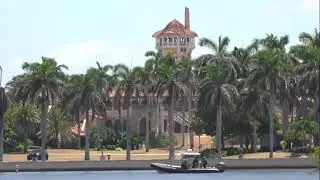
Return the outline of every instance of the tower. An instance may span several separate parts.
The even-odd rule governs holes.
[[[190,17],[189,8],[185,7],[185,23],[184,25],[177,20],[175,19],[168,23],[165,28],[159,31],[158,31],[152,35],[156,40],[156,49],[164,53],[173,53],[178,59],[187,58],[191,58],[191,54],[193,50],[194,48],[195,50],[195,39],[198,35],[190,29]]]

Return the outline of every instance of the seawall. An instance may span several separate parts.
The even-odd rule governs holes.
[[[20,172],[45,171],[95,171],[128,170],[151,170],[150,165],[152,163],[164,163],[171,164],[171,162],[176,165],[180,164],[179,160],[172,161],[166,160],[138,160],[124,161],[126,160],[118,161],[111,160],[109,161],[60,161],[38,162],[6,162],[0,163],[0,172],[16,172],[16,168]],[[315,159],[308,158],[306,159],[244,159],[240,160],[236,159],[222,160],[227,165],[227,169],[264,169],[297,168],[316,168],[317,166]],[[208,160],[209,165],[214,165],[220,162],[220,160]]]

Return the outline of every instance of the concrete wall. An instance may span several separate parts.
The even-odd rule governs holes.
[[[132,160],[130,161],[67,161],[45,162],[14,162],[0,163],[0,172],[15,172],[17,166],[19,171],[19,172],[28,171],[88,171],[111,170],[150,170],[150,164],[155,162],[159,163],[163,163],[179,165],[181,161],[175,160],[176,161],[162,160]],[[227,166],[227,169],[247,169],[282,168],[315,168],[317,165],[315,159],[276,159],[258,160],[251,159],[253,160],[223,160]],[[220,162],[219,160],[208,160],[209,165],[214,165]]]

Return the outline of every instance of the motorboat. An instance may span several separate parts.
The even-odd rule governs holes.
[[[153,163],[149,166],[153,169],[159,172],[160,173],[221,173],[225,171],[226,167],[225,163],[223,162],[218,163],[216,166],[212,167],[204,167],[203,168],[201,160],[197,167],[193,167],[190,162],[190,160],[194,160],[195,158],[199,158],[201,157],[200,153],[194,152],[190,152],[190,149],[189,151],[181,153],[181,160],[183,163],[187,163],[187,166],[182,167],[182,165],[178,166],[179,165],[175,165],[160,163]]]

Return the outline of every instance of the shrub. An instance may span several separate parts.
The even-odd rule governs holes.
[[[241,149],[237,148],[229,147],[231,148],[226,148],[222,149],[222,156],[229,156],[238,155],[240,154],[240,150]],[[206,149],[200,152],[201,154],[202,155],[203,155],[207,158],[213,158],[217,157],[217,150],[214,148],[209,148],[207,149]],[[250,153],[251,151],[249,149],[245,148],[243,150],[243,154]]]
[[[116,145],[107,145],[105,149],[110,150],[116,150]]]
[[[283,150],[285,150],[286,146],[287,146],[287,142],[285,140],[281,140],[280,143]]]
[[[90,147],[93,148],[100,148],[99,145],[100,143],[101,147],[103,146],[114,145],[115,147],[116,143],[116,139],[115,134],[113,130],[113,129],[106,127],[102,127],[98,128],[94,128],[91,130],[90,143]]]
[[[155,132],[151,132],[149,138],[150,148],[164,148],[169,146],[169,140],[168,135],[164,134],[158,134],[158,136]]]
[[[207,148],[209,149],[205,149],[200,152],[201,156],[203,156],[209,159],[211,159],[215,158],[217,154],[217,150],[214,148]]]
[[[294,147],[288,151],[294,153],[299,154],[308,154],[313,153],[315,152],[315,148],[307,147]]]
[[[127,137],[126,139],[127,134],[126,132],[122,132],[121,134],[120,132],[120,137],[117,142],[117,146],[123,149],[126,149],[127,145],[126,147],[127,144],[126,143]],[[139,149],[139,148],[142,143],[142,142],[141,138],[137,136],[133,136],[131,139],[131,146],[132,150],[135,149]]]

